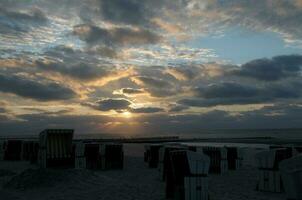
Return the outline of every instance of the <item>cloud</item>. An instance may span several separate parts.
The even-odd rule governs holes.
[[[183,81],[191,80],[201,75],[202,74],[202,70],[201,68],[193,67],[187,67],[181,66],[183,67],[172,67],[168,68],[166,72],[169,74],[170,74],[176,78],[177,79]]]
[[[189,106],[182,105],[176,104],[177,105],[173,105],[169,110],[169,112],[180,112],[189,108]]]
[[[253,60],[244,64],[238,69],[231,72],[230,73],[234,75],[251,78],[264,81],[275,81],[289,77],[301,76],[302,59],[302,55],[284,55],[282,56],[278,56],[274,57],[271,59],[261,59]]]
[[[132,113],[154,113],[162,112],[166,111],[162,108],[156,107],[142,107],[140,108],[131,108],[129,111]]]
[[[9,10],[4,7],[0,7],[0,19],[1,17],[0,24],[0,33],[5,34],[18,34],[20,33],[29,31],[33,27],[45,24],[48,20],[44,13],[38,8],[35,8],[31,10],[25,11],[13,10]]]
[[[200,97],[208,99],[215,98],[231,98],[242,97],[246,98],[255,96],[259,95],[259,89],[252,86],[245,85],[239,84],[241,83],[229,82],[222,82],[224,83],[215,84],[211,84],[206,87],[202,87],[196,88],[194,89],[197,96]]]
[[[111,21],[111,22],[128,24],[137,25],[143,25],[148,24],[148,17],[146,11],[148,11],[145,7],[144,3],[139,1],[133,0],[100,0],[101,6],[101,13],[105,20]]]
[[[94,108],[101,111],[108,111],[113,110],[117,111],[122,110],[127,110],[132,103],[129,100],[121,98],[110,98],[106,99],[102,99],[97,101],[93,107]]]
[[[252,104],[282,101],[290,99],[298,99],[302,97],[301,81],[291,81],[289,82],[276,83],[262,86],[248,85],[235,82],[224,82],[215,84],[211,84],[205,87],[194,88],[193,91],[195,95],[195,98],[188,98],[179,100],[178,103],[183,105],[195,107],[208,107],[220,105],[237,105]]]
[[[81,63],[69,64],[71,63],[53,62],[47,62],[37,61],[36,63],[39,68],[46,71],[50,71],[57,72],[63,75],[65,75],[81,80],[92,80],[104,77],[110,75],[111,73],[106,67],[94,66],[88,65],[90,64]]]
[[[223,30],[233,26],[239,26],[258,31],[272,31],[280,34],[286,42],[293,42],[296,40],[301,40],[302,35],[301,26],[301,22],[302,10],[297,1],[275,0],[277,1],[266,0],[257,2],[257,4],[252,0],[247,0],[243,1],[239,0],[219,1],[206,0],[204,1],[190,1],[189,6],[187,6],[187,12],[191,18],[198,20],[206,24],[205,28],[212,29]]]
[[[116,90],[112,93],[115,94],[116,94],[128,96],[133,96],[143,94],[146,92],[142,89],[126,88],[121,88],[123,89]]]
[[[29,98],[41,101],[64,100],[75,98],[77,96],[75,92],[69,88],[66,87],[58,83],[51,81],[35,81],[30,79],[30,78],[17,75],[12,75],[8,74],[0,73],[0,91],[2,92],[15,94],[22,97]]]
[[[141,107],[135,108],[137,107],[133,107],[132,108],[133,104],[130,100],[123,98],[105,98],[107,99],[102,99],[97,101],[94,103],[87,103],[82,105],[88,106],[97,110],[104,111],[109,111],[113,110],[117,112],[121,112],[128,111],[132,113],[155,113],[162,112],[166,111],[162,108],[158,107]]]
[[[149,87],[154,87],[159,88],[171,86],[172,85],[168,82],[162,79],[155,78],[151,77],[143,76],[136,76],[131,78],[136,84]]]
[[[89,45],[102,44],[109,46],[113,46],[120,45],[118,46],[133,45],[155,44],[160,41],[161,37],[154,33],[150,31],[145,29],[141,29],[125,28],[123,27],[107,29],[95,26],[94,25],[82,24],[83,25],[78,25],[74,27],[73,32],[76,35],[82,40],[87,42]]]
[[[130,79],[136,84],[139,86],[145,87],[144,88],[144,90],[154,97],[166,97],[175,95],[180,93],[181,92],[181,88],[180,90],[177,85],[173,85],[168,78],[168,80],[167,80],[159,78],[155,78],[151,76],[135,76]],[[160,76],[159,73],[158,76]]]

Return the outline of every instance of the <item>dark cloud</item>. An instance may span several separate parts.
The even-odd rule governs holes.
[[[104,99],[97,101],[95,106],[93,107],[98,110],[104,111],[117,110],[115,111],[123,110],[127,110],[132,103],[128,100],[127,99],[119,98],[113,99],[114,98],[110,99]]]
[[[178,104],[173,106],[169,109],[169,112],[180,112],[189,108],[189,106],[181,105]]]
[[[123,88],[120,90],[122,94],[127,94],[125,95],[129,94],[127,95],[140,94],[145,92],[141,89],[127,88]]]
[[[151,76],[134,76],[136,77],[132,77],[131,80],[138,85],[145,88],[144,89],[144,90],[154,97],[166,97],[175,95],[180,93],[181,91],[177,84],[173,84],[169,79],[161,78],[155,78]],[[159,73],[157,77],[161,77]]]
[[[129,110],[130,112],[135,113],[155,113],[162,112],[166,111],[162,108],[156,107],[143,107],[139,108],[133,108]]]
[[[86,41],[88,44],[92,45],[99,44],[103,44],[108,46],[125,45],[133,45],[154,44],[160,41],[161,37],[154,33],[146,29],[142,29],[120,28],[115,28],[107,29],[95,26],[94,25],[82,24],[83,25],[78,25],[74,27],[73,33],[78,36],[82,40]]]
[[[285,82],[265,85],[263,86],[256,86],[244,85],[240,83],[228,82],[224,82],[217,84],[213,84],[206,87],[196,88],[192,91],[194,91],[197,98],[190,98],[179,100],[178,103],[183,105],[195,107],[207,107],[221,105],[235,105],[252,104],[272,102],[279,101],[283,101],[289,99],[298,99],[302,96],[301,81],[291,81],[289,82]]]
[[[137,25],[144,25],[149,23],[148,16],[148,11],[142,1],[132,0],[100,0],[101,6],[101,13],[105,20],[111,21],[111,22],[128,24]]]
[[[102,57],[106,57],[106,59],[109,55],[107,53],[101,52],[100,53],[99,48],[103,48],[104,47],[100,47],[93,49],[85,49],[81,50],[79,49],[75,49],[71,47],[63,45],[59,45],[48,49],[44,52],[42,56],[47,59],[41,59],[42,65],[45,61],[47,62],[43,64],[50,64],[57,63],[61,65],[77,65],[80,63],[84,63],[88,66],[93,68],[94,66],[98,66],[102,63],[102,66],[110,65],[111,69],[113,67],[111,63],[103,59],[102,58]],[[70,68],[69,66],[65,66],[64,68]]]
[[[122,98],[106,98],[108,99],[104,99],[97,101],[98,102],[91,104],[92,103],[83,104],[85,105],[93,108],[97,110],[106,111],[115,110],[113,111],[121,112],[128,111],[132,113],[154,113],[163,112],[164,110],[163,108],[155,107],[147,107],[133,108],[131,107],[132,103],[132,102],[126,99]]]
[[[267,81],[275,81],[289,77],[300,76],[301,74],[302,60],[302,56],[300,55],[283,55],[285,56],[280,56],[274,57],[271,59],[259,59],[251,61],[242,65],[240,69],[232,71],[231,74],[239,76],[253,78],[258,80]]]
[[[210,84],[209,86],[205,87],[200,87],[193,90],[196,92],[197,96],[208,99],[215,98],[231,98],[242,97],[246,98],[255,96],[259,95],[259,89],[252,86],[245,85],[239,84],[241,83],[229,82],[222,82],[224,83],[214,84]]]
[[[15,94],[22,97],[30,98],[41,101],[62,100],[66,100],[71,99],[76,97],[76,93],[71,89],[64,86],[58,83],[50,81],[35,81],[25,77],[20,76],[0,73],[0,91],[2,92]]]
[[[116,58],[116,60],[119,56],[115,49],[107,47],[103,46],[105,47],[100,47],[96,48],[94,52],[100,55],[101,56],[111,58]]]
[[[88,64],[82,63],[78,63],[74,64],[57,62],[49,63],[50,62],[45,63],[41,61],[37,61],[36,63],[39,68],[46,71],[51,71],[60,73],[60,74],[69,76],[77,79],[84,80],[91,80],[104,77],[109,75],[111,73],[110,72],[107,68],[98,66],[92,66]]]
[[[48,21],[46,16],[45,15],[40,9],[36,8],[27,11],[9,10],[4,7],[0,7],[0,33],[5,34],[17,34],[22,32],[26,32],[30,30],[33,27],[45,24]]]
[[[203,69],[201,67],[197,66],[189,65],[190,66],[185,65],[187,66],[171,67],[169,67],[167,71],[167,73],[168,73],[175,77],[176,79],[181,80],[192,80],[196,78],[197,77],[202,75]]]
[[[219,98],[207,99],[192,98],[188,99],[182,99],[177,102],[180,104],[182,104],[186,106],[197,107],[210,107],[220,105],[241,105],[246,104],[261,103],[266,102],[269,100],[264,100],[260,98],[261,99],[255,98],[231,98],[225,99]]]
[[[7,109],[6,111],[6,108],[0,107],[0,114],[5,113],[6,113]]]
[[[173,86],[168,81],[161,79],[151,77],[143,76],[135,76],[137,77],[133,77],[134,82],[135,82],[141,85],[149,87],[161,88],[166,87]]]

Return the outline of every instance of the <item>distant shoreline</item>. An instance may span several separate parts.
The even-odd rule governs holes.
[[[251,137],[237,138],[239,137],[233,138],[181,138],[177,136],[173,136],[169,137],[158,137],[124,138],[120,138],[98,139],[94,138],[88,139],[74,139],[74,141],[93,142],[107,142],[130,143],[154,143],[177,142],[187,142],[208,143],[232,143],[255,144],[269,144],[284,145],[288,144],[297,145],[302,145],[302,139],[282,139],[271,137]],[[38,140],[38,137],[27,138],[17,137],[9,137],[5,138],[5,137],[0,138],[1,139],[9,139],[32,140]]]

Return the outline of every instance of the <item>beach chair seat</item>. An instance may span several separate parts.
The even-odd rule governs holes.
[[[277,149],[273,149],[265,151],[260,152],[255,155],[255,158],[257,162],[259,176],[258,174],[258,180],[257,189],[260,191],[272,192],[276,192],[279,193],[283,191],[281,176],[279,169],[279,163],[283,160],[288,158],[291,157],[291,154],[287,148],[281,148]]]
[[[281,174],[283,184],[286,195],[288,200],[302,200],[302,195],[301,191],[302,185],[302,155],[297,155],[299,156],[292,157],[292,158],[281,161],[279,166]]]
[[[170,159],[172,170],[168,172],[166,182],[166,198],[189,200],[201,200],[208,199],[208,173],[209,169],[210,161],[209,157],[203,154],[187,150],[178,150],[170,152]]]
[[[89,143],[85,144],[85,150],[84,154],[86,159],[86,168],[89,169],[99,169],[101,168],[100,153],[100,144],[98,143]]]
[[[72,145],[73,132],[75,132],[71,129],[47,129],[43,131],[42,131],[39,136],[39,164],[41,168],[69,168],[74,167],[74,159]]]
[[[4,157],[6,145],[6,141],[4,140],[0,140],[0,161],[5,159],[4,158]]]
[[[238,166],[238,152],[237,147],[226,147],[227,151],[228,168],[230,170],[236,170]]]
[[[144,150],[145,148],[144,155],[144,162],[146,162],[147,163],[149,159],[150,150],[149,146],[151,145],[144,145]]]
[[[5,145],[4,156],[4,160],[15,161],[20,161],[21,159],[22,145],[23,141],[21,140],[7,140]]]
[[[22,146],[21,159],[26,161],[30,161],[32,163],[36,163],[38,158],[39,144],[39,142],[37,141],[23,141]]]
[[[165,181],[167,174],[167,172],[171,170],[170,153],[171,151],[180,150],[187,150],[188,148],[187,146],[181,145],[177,145],[173,144],[175,145],[166,145],[160,148],[159,153],[159,165],[158,163],[159,168],[160,180]]]
[[[207,146],[209,147],[202,147],[202,152],[210,157],[210,167],[209,172],[212,173],[224,174],[225,173],[228,171],[228,166],[227,153],[227,149],[223,147],[211,147]]]
[[[75,168],[78,169],[84,169],[86,168],[86,164],[85,149],[85,144],[83,142],[79,142],[75,144]]]
[[[101,169],[105,170],[112,169],[123,169],[123,163],[124,157],[123,146],[122,144],[106,143],[100,145],[100,149],[99,151],[101,159]]]
[[[145,163],[146,162],[147,162],[150,169],[151,168],[156,168],[158,167],[159,159],[159,149],[164,145],[160,144],[149,144],[151,145],[146,145],[145,148],[146,152],[145,150],[146,158],[144,160],[146,159]]]

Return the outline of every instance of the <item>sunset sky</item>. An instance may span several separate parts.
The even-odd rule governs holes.
[[[302,0],[0,0],[0,135],[35,134],[46,128],[74,128],[78,134],[95,133],[120,133],[130,136],[134,134],[150,134],[197,133],[204,129],[249,128],[302,128]]]

